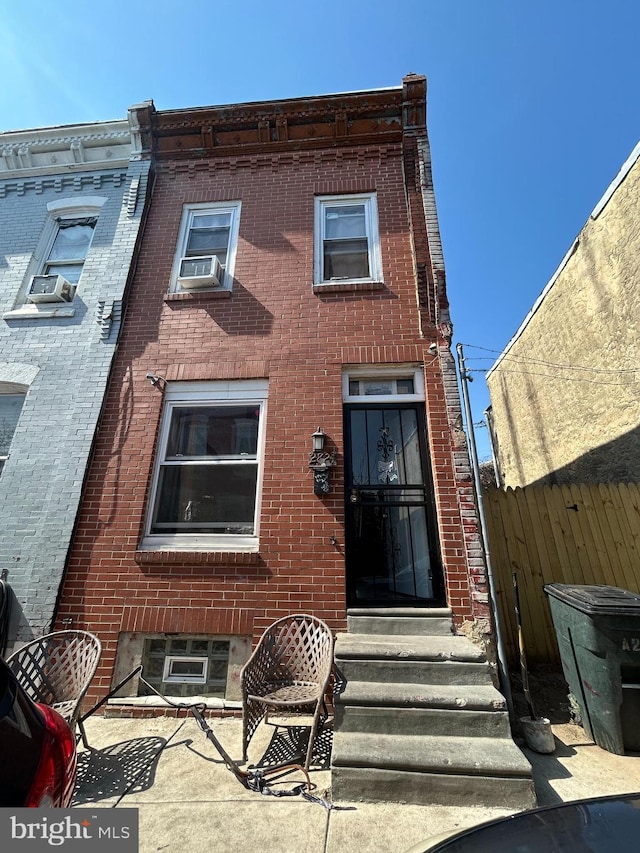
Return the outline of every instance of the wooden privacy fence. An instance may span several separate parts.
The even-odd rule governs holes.
[[[508,659],[515,664],[518,658],[512,575],[517,571],[525,649],[530,663],[558,663],[559,656],[547,599],[543,591],[544,584],[554,582],[570,584],[607,584],[640,592],[640,484],[600,484],[596,485],[540,486],[501,490],[490,488],[483,491],[492,565],[499,606],[505,628],[505,643]]]

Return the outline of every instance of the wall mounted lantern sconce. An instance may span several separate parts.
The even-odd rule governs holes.
[[[319,426],[316,431],[312,434],[312,451],[309,455],[309,468],[314,472],[314,495],[326,495],[330,492],[329,481],[330,469],[336,465],[336,461],[335,454],[325,451],[326,434]]]

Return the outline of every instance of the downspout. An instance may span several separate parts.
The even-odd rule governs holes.
[[[491,561],[483,499],[478,458],[468,391],[468,384],[469,378],[464,358],[463,345],[459,343],[455,346],[457,351],[462,393],[472,466],[485,560],[491,612],[496,636],[497,659],[500,684],[512,723],[515,721],[515,716],[508,672],[506,654],[503,637],[504,631],[498,607]]]

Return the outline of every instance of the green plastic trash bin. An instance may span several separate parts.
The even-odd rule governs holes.
[[[571,585],[554,583],[545,586],[558,642],[565,679],[581,714],[584,728],[597,745],[615,754],[640,751],[640,594],[607,585]]]

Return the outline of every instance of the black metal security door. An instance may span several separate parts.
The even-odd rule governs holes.
[[[350,605],[427,605],[440,603],[442,599],[442,576],[436,542],[433,504],[425,437],[424,417],[421,405],[382,405],[374,406],[345,406],[346,471],[347,565],[348,600]]]

